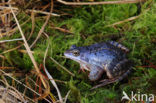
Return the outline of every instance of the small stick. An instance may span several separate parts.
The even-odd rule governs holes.
[[[104,5],[109,4],[128,4],[141,2],[145,1],[143,0],[126,0],[112,1],[108,1],[94,2],[68,2],[61,0],[56,0],[59,2],[66,5],[102,5],[106,4]]]

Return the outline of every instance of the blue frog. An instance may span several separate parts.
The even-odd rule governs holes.
[[[131,69],[132,69],[131,62],[131,61],[126,58],[126,54],[130,51],[126,47],[117,42],[113,41],[106,41],[108,42],[101,43],[97,43],[89,46],[77,47],[75,45],[71,46],[71,48],[64,53],[65,56],[79,63],[80,65],[80,69],[84,69],[91,72],[89,74],[89,78],[91,81],[95,81],[101,78],[105,71],[108,78],[109,79],[100,80],[101,84],[94,86],[93,89],[118,81],[122,80],[125,77],[129,74]]]

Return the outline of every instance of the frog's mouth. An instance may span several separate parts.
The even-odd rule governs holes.
[[[86,62],[81,59],[81,55],[77,56],[75,56],[70,52],[66,51],[64,54],[65,57],[73,60],[81,64],[88,64]]]
[[[75,56],[70,52],[65,52],[64,54],[66,58],[72,59],[73,60],[78,62],[82,61],[80,59],[80,56]]]

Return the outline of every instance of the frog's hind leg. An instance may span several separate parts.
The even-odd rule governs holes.
[[[131,64],[132,64],[130,60],[126,59],[123,60],[116,64],[116,66],[112,69],[111,74],[114,76],[112,77],[117,77],[115,76],[120,75],[127,71],[129,68],[130,66],[131,68]]]
[[[126,52],[130,52],[128,51],[130,50],[121,44],[117,42],[113,41],[109,41],[107,42],[114,46],[121,49],[122,50]]]
[[[103,82],[101,84],[97,85],[90,89],[92,90],[106,85],[116,82],[120,81],[124,78],[130,73],[132,68],[130,69],[122,75],[114,78],[109,79],[105,79],[99,82]]]
[[[109,71],[111,75],[111,77],[107,76],[111,79],[106,79],[99,81],[102,82],[101,84],[97,85],[92,88],[93,89],[107,85],[111,83],[113,83],[119,81],[120,81],[128,75],[132,69],[131,63],[132,64],[130,60],[126,59],[124,59],[124,60],[120,62],[117,64],[116,65],[112,70],[113,71]]]

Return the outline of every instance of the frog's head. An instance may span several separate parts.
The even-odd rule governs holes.
[[[77,47],[74,45],[72,45],[70,49],[65,52],[64,54],[66,57],[71,59],[77,62],[81,63],[85,63],[87,62],[83,59],[84,57],[84,53],[85,53],[83,49],[84,48],[78,47]]]

